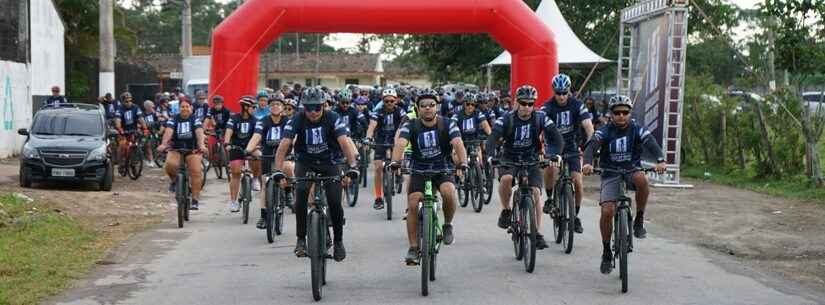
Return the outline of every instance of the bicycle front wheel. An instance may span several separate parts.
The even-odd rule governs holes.
[[[357,203],[358,196],[359,190],[359,184],[354,181],[352,181],[349,186],[343,188],[345,193],[345,197],[347,201],[348,206],[350,207],[354,207]]]
[[[267,179],[264,196],[266,213],[265,212],[264,219],[266,227],[266,235],[268,243],[274,243],[274,235],[275,227],[274,223],[275,207],[275,201],[278,194],[276,188],[275,183],[273,179]]]
[[[468,177],[471,182],[470,188],[472,189],[471,197],[473,208],[476,213],[481,213],[483,206],[483,188],[482,175],[480,167],[476,164],[471,170]]]
[[[247,175],[244,175],[241,181],[241,197],[240,199],[242,207],[242,223],[247,225],[249,217],[249,204],[251,200],[251,183],[252,185],[251,177]]]
[[[626,209],[621,209],[617,212],[618,218],[617,235],[616,246],[618,251],[619,267],[621,282],[621,291],[625,294],[628,290],[628,256],[629,244],[628,217]]]
[[[420,242],[419,246],[421,254],[421,292],[423,296],[427,296],[428,294],[429,275],[430,269],[432,249],[433,248],[432,244],[434,241],[432,238],[433,234],[432,229],[433,228],[432,221],[432,214],[428,211],[422,209],[420,210],[423,215],[422,220],[419,225],[422,226],[421,235],[419,238]]]
[[[185,179],[185,175],[181,174],[177,175],[176,191],[177,213],[178,227],[181,228],[184,226],[185,219],[185,212],[188,208],[185,202],[186,200],[186,191],[185,186],[186,182]]]
[[[137,180],[141,175],[143,167],[143,155],[139,147],[132,147],[131,150],[127,168],[128,176],[133,180]]]
[[[394,175],[390,170],[385,170],[383,174],[383,189],[387,221],[392,219],[392,202],[393,198],[394,186],[393,180]]]
[[[564,252],[569,255],[572,251],[575,232],[575,221],[576,217],[575,210],[574,193],[573,184],[567,183],[563,185],[562,195],[563,201],[567,203],[564,206],[564,210],[560,210],[563,216],[562,221],[564,229],[564,233],[562,239]]]
[[[323,215],[319,212],[311,212],[309,222],[309,234],[307,239],[308,243],[311,266],[311,282],[313,298],[316,301],[320,301],[323,295],[324,267],[326,253],[325,236],[326,228],[323,219]]]
[[[524,248],[524,262],[527,273],[533,273],[535,266],[536,244],[536,239],[538,232],[535,220],[535,211],[533,207],[532,197],[528,195],[523,200],[523,205],[520,211],[522,236]]]

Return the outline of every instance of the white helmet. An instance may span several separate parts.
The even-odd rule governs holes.
[[[617,95],[610,98],[608,108],[612,111],[614,107],[619,106],[626,106],[630,108],[631,109],[633,108],[633,104],[632,100],[628,97],[623,95]]]
[[[382,94],[382,98],[390,96],[395,98],[399,98],[398,97],[396,90],[392,88],[388,88],[388,89],[383,90]]]

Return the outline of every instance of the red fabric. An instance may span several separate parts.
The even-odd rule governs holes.
[[[442,33],[488,33],[512,54],[511,79],[511,91],[522,85],[529,84],[535,86],[539,92],[538,106],[552,95],[551,80],[558,71],[556,44],[553,33],[522,0],[427,0],[405,1],[367,0],[248,0],[214,30],[212,40],[212,54],[210,70],[210,95],[222,95],[225,99],[225,104],[233,112],[240,111],[238,100],[242,95],[255,95],[259,73],[259,53],[283,32],[298,32],[321,33],[331,32],[437,34]]]

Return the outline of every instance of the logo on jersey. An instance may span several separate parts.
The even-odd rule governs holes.
[[[629,148],[628,137],[624,136],[626,137],[621,137],[614,140],[610,143],[610,157],[611,161],[617,162],[621,162],[630,161],[632,154]]]
[[[471,132],[475,131],[475,122],[473,118],[466,118],[462,123],[463,127],[462,129],[466,132]]]
[[[420,134],[418,141],[419,150],[423,158],[432,158],[441,155],[440,146],[438,142],[437,130],[433,130],[431,131],[427,131]]]
[[[192,135],[191,126],[189,121],[184,121],[177,124],[177,135],[178,139],[192,139]]]
[[[126,125],[130,125],[133,124],[134,119],[133,117],[133,113],[131,110],[127,110],[124,114],[124,120],[126,123]]]
[[[277,144],[281,138],[281,129],[280,127],[272,126],[268,132],[267,143],[269,146],[273,146]]]
[[[385,130],[389,130],[391,131],[395,129],[394,122],[394,116],[391,114],[384,116],[384,124],[383,129]]]
[[[514,138],[513,147],[529,147],[532,143],[531,138],[530,125],[526,124],[515,129],[515,133]]]
[[[323,127],[317,127],[305,130],[306,141],[306,145],[307,153],[313,154],[317,154],[322,153],[328,150],[328,146],[324,138]]]
[[[556,114],[556,126],[558,130],[561,134],[565,134],[569,133],[573,131],[572,116],[571,112],[569,111],[563,111]]]

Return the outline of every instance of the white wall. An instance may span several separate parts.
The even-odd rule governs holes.
[[[0,61],[0,112],[3,116],[0,116],[0,158],[5,158],[17,153],[19,153],[25,138],[17,134],[17,129],[22,128],[29,128],[32,120],[32,109],[30,82],[31,82],[31,74],[28,66],[24,64],[6,61]]]
[[[31,17],[31,90],[33,95],[51,95],[50,88],[55,85],[61,86],[61,93],[65,95],[65,59],[64,36],[65,28],[51,0],[31,0],[31,6],[30,11]]]

